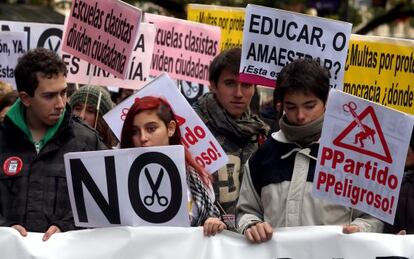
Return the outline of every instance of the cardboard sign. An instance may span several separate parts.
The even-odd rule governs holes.
[[[65,26],[65,33],[63,37],[63,41],[62,50],[75,56],[83,59],[94,65],[98,66],[119,77],[125,78],[132,51],[136,41],[136,37],[142,14],[141,10],[121,1],[113,0],[72,0],[71,10]]]
[[[351,39],[345,69],[345,73],[343,91],[380,104],[394,108],[407,113],[414,114],[414,87],[412,83],[414,79],[414,59],[413,55],[414,47],[414,41],[405,39],[389,38],[373,36],[351,35]]]
[[[27,50],[27,39],[25,34],[21,32],[0,32],[0,81],[8,83],[12,85],[15,90],[16,88],[14,70],[17,63],[18,58],[24,54]]]
[[[92,65],[86,61],[82,60],[67,53],[63,52],[62,57],[68,67],[69,72],[67,78],[68,82],[84,84],[91,84],[109,86],[115,86],[124,88],[137,89],[141,88],[150,80],[149,76],[151,60],[154,47],[154,42],[156,30],[154,24],[141,23],[138,31],[137,40],[131,55],[131,61],[127,70],[126,78],[124,79],[118,78],[110,73],[98,67]]]
[[[242,44],[243,29],[245,13],[245,8],[231,7],[211,5],[195,4],[187,4],[187,20],[193,21],[201,23],[208,24],[221,27],[221,51],[228,49],[237,47],[241,48]]]
[[[162,97],[168,101],[172,108],[175,114],[179,119],[178,123],[182,137],[182,144],[189,149],[195,160],[199,164],[211,173],[216,171],[227,164],[228,158],[225,152],[207,127],[181,94],[177,88],[175,82],[170,79],[167,74],[163,74],[152,81],[142,89],[128,98],[110,111],[103,117],[112,130],[119,140],[120,139],[123,123],[130,107],[131,107],[137,97],[152,96]]]
[[[157,76],[166,71],[173,79],[189,81],[204,84],[209,84],[208,80],[209,66],[213,58],[219,53],[221,34],[221,30],[219,27],[158,15],[146,13],[143,21],[155,24],[157,30],[154,51],[152,58],[150,76]]]
[[[336,90],[331,90],[326,109],[313,187],[313,193],[316,197],[361,210],[389,223],[393,223],[398,202],[399,192],[404,170],[404,166],[414,121],[411,116]]]
[[[330,71],[330,84],[332,88],[342,86],[345,63],[349,39],[351,32],[352,24],[344,22],[332,20],[264,7],[249,4],[246,9],[243,38],[242,56],[240,70],[240,79],[244,82],[274,87],[279,72],[284,66],[294,60],[301,58],[311,58],[318,59],[321,65]]]
[[[84,227],[101,227],[125,225],[132,226],[152,225],[189,226],[189,219],[187,207],[188,200],[184,153],[182,145],[172,146],[100,151],[68,153],[64,155],[66,174],[70,199],[76,225]]]
[[[91,84],[109,86],[114,86],[133,89],[139,89],[149,81],[149,72],[154,45],[155,31],[155,26],[147,23],[141,23],[138,31],[137,40],[132,55],[131,61],[127,71],[127,77],[123,80],[100,68],[92,65],[81,59],[65,52],[61,52],[62,59],[66,63],[68,71],[67,82],[72,83]],[[27,40],[27,49],[42,47],[52,50],[56,52],[60,52],[62,35],[64,26],[59,24],[30,23],[22,22],[0,21],[0,29],[3,31],[13,31],[25,33]]]

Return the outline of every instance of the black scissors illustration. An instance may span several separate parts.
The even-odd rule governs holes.
[[[159,205],[165,207],[168,203],[168,199],[164,196],[159,195],[158,190],[161,184],[162,179],[164,173],[163,168],[161,168],[156,180],[155,185],[154,183],[149,172],[147,168],[145,168],[145,175],[152,190],[152,195],[150,196],[148,195],[144,197],[144,204],[148,206],[149,206],[153,205],[155,201],[155,196],[157,199],[157,201]]]

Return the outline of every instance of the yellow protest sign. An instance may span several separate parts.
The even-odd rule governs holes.
[[[351,38],[345,68],[343,91],[381,104],[410,114],[414,114],[413,101],[414,103],[414,41],[410,40],[372,36],[352,35]]]
[[[218,26],[222,28],[221,50],[237,47],[241,47],[242,43],[243,29],[245,12],[245,8],[229,7],[217,6],[211,5],[193,4],[189,4],[187,10],[188,11],[187,20]]]

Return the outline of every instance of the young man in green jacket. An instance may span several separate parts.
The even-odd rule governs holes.
[[[40,48],[29,51],[19,59],[15,72],[16,83],[20,98],[9,110],[0,128],[0,226],[6,226],[14,228],[23,236],[27,236],[27,231],[45,233],[42,240],[47,240],[54,233],[75,229],[67,187],[63,155],[68,152],[87,151],[106,149],[96,132],[72,117],[70,107],[66,104],[67,100],[66,91],[66,79],[67,69],[62,60],[54,52]]]

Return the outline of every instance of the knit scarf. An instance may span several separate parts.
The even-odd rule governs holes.
[[[220,217],[220,213],[218,209],[214,204],[209,195],[203,183],[197,173],[193,168],[190,167],[186,170],[190,170],[187,174],[187,183],[190,189],[193,201],[194,201],[198,209],[198,217],[191,220],[191,226],[202,226],[205,220],[210,217]]]
[[[307,147],[310,143],[318,141],[321,135],[324,117],[323,115],[319,118],[312,122],[305,125],[299,126],[290,124],[287,120],[285,113],[279,121],[279,125],[281,130],[289,141],[294,142],[298,144],[302,147]]]
[[[203,119],[208,120],[207,123],[219,133],[236,142],[237,143],[245,143],[255,141],[257,136],[261,134],[266,136],[270,128],[265,123],[256,116],[250,113],[250,110],[244,113],[241,118],[235,119],[220,106],[215,97],[214,93],[210,92],[199,98],[198,103],[198,107],[203,114]]]

